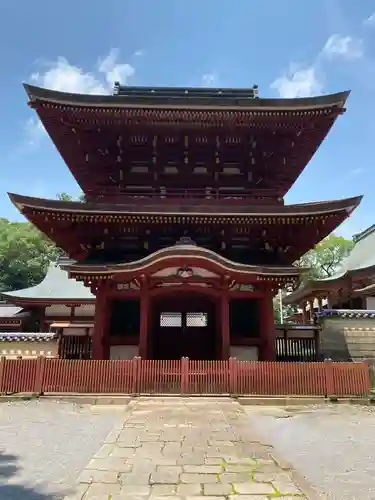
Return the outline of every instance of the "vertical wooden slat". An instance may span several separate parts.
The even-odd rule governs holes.
[[[363,363],[319,363],[315,362],[297,363],[275,362],[254,362],[231,360],[215,361],[177,360],[142,360],[134,357],[134,360],[77,360],[55,359],[4,360],[0,361],[0,392],[7,393],[55,392],[146,394],[181,393],[188,394],[225,394],[266,395],[363,396],[369,393],[370,381],[368,366]]]

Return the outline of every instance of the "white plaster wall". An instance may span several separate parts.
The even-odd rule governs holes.
[[[316,329],[312,327],[311,328],[307,327],[305,328],[294,328],[287,329],[287,337],[290,338],[314,338],[315,336]],[[283,338],[285,329],[276,329],[276,336],[279,338]]]
[[[76,327],[78,328],[63,328],[63,335],[68,336],[83,336],[87,334],[87,328],[80,328]]]
[[[138,346],[120,345],[114,345],[110,347],[110,359],[113,360],[130,360],[137,356],[138,356]]]
[[[375,310],[375,297],[367,297],[366,300],[366,309],[369,310]]]
[[[56,317],[63,316],[70,316],[71,312],[71,307],[69,306],[62,305],[56,304],[52,304],[54,305],[48,306],[46,307],[46,311],[45,313],[47,317],[52,316],[58,316]]]
[[[85,304],[87,305],[82,305],[75,308],[75,316],[83,316],[94,317],[95,313],[95,305],[93,304]]]
[[[15,359],[20,356],[25,359],[29,358],[35,358],[39,356],[52,357],[57,357],[58,351],[57,340],[50,340],[52,341],[29,342],[25,341],[13,342],[4,342],[6,341],[0,343],[0,356],[4,356],[8,359]]]
[[[240,361],[258,361],[259,356],[258,355],[258,348],[255,346],[231,346],[230,349],[230,357],[235,358]]]

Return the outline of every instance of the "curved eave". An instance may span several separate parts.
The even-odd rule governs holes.
[[[100,276],[112,278],[114,274],[125,273],[131,273],[132,276],[142,273],[147,273],[177,264],[178,265],[181,259],[188,265],[200,265],[204,267],[208,266],[232,274],[264,277],[295,278],[300,275],[301,270],[293,266],[259,266],[240,264],[225,258],[215,252],[204,248],[191,245],[177,245],[172,247],[161,249],[140,260],[129,263],[125,263],[102,265],[94,265],[74,264],[69,267],[69,275],[81,279],[94,276]]]
[[[65,303],[89,303],[96,299],[82,284],[69,279],[66,271],[51,263],[46,274],[41,282],[33,286],[18,290],[7,292],[1,292],[0,295],[15,304],[20,304]]]
[[[94,295],[92,299],[79,297],[75,298],[73,297],[69,298],[63,297],[50,297],[46,296],[36,297],[31,297],[1,292],[0,296],[2,296],[14,304],[22,306],[35,305],[58,304],[65,305],[88,304],[96,303]]]
[[[307,282],[304,286],[288,295],[282,301],[287,305],[297,304],[299,302],[304,300],[308,300],[315,293],[319,293],[328,291],[334,288],[346,278],[346,273],[335,278],[323,280],[311,280]]]
[[[350,279],[375,275],[375,265],[360,269],[350,269],[341,273],[325,279],[319,280],[309,280],[304,286],[285,297],[284,302],[286,305],[291,304],[295,304],[305,299],[306,300],[314,294],[328,291],[335,289],[339,286],[345,286],[345,280],[350,280]],[[370,285],[362,289],[355,289],[354,292],[367,294],[371,290],[375,294],[375,285]]]
[[[366,295],[371,296],[375,294],[375,284],[371,284],[367,286],[362,288],[355,289],[354,292],[361,295]]]
[[[134,204],[115,204],[71,202],[56,200],[51,200],[20,195],[12,193],[8,193],[11,201],[18,209],[22,213],[28,210],[34,210],[81,215],[91,216],[145,216],[149,215],[156,216],[185,216],[189,215],[202,216],[210,215],[215,217],[226,216],[246,217],[259,216],[277,217],[310,216],[322,216],[345,210],[348,216],[360,203],[363,196],[355,197],[339,200],[281,206],[238,206],[235,212],[236,205],[225,211],[217,212],[212,205],[199,205],[195,207],[187,206],[177,212],[173,206],[142,202],[142,209],[138,209]]]
[[[68,93],[36,87],[28,84],[23,84],[31,103],[44,102],[52,104],[80,107],[95,108],[103,107],[107,108],[154,107],[190,109],[199,109],[204,108],[213,110],[222,108],[231,109],[247,109],[263,111],[281,111],[296,110],[305,111],[334,107],[343,108],[349,95],[350,91],[321,96],[304,98],[284,99],[257,98],[249,99],[242,99],[234,94],[232,98],[216,96],[212,97],[182,97],[168,98],[157,93],[149,93],[137,98],[123,95],[93,95]]]
[[[39,285],[35,285],[37,286],[11,292],[1,292],[0,295],[6,299],[14,304],[26,305],[31,304],[44,304],[48,303],[61,304],[67,304],[88,303],[95,302],[95,297],[89,298],[87,297],[85,298],[77,296],[65,297],[52,296],[45,294],[38,296],[33,296],[34,293],[39,291],[35,289]]]

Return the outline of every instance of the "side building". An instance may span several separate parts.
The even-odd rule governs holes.
[[[285,303],[299,306],[300,313],[293,318],[299,323],[306,324],[314,322],[320,327],[320,351],[323,357],[329,357],[335,360],[375,360],[375,224],[367,229],[353,237],[354,246],[350,254],[344,261],[339,271],[329,278],[318,280],[310,280],[286,298]]]
[[[284,303],[297,306],[300,311],[300,322],[307,323],[312,320],[314,314],[324,309],[333,310],[375,310],[375,225],[371,226],[353,237],[354,246],[349,256],[345,258],[338,272],[327,278],[316,280],[309,280],[305,284],[285,298]]]
[[[360,198],[285,206],[284,197],[307,164],[344,108],[348,93],[304,99],[260,99],[256,89],[200,89],[115,87],[114,96],[93,96],[62,93],[26,85],[30,106],[35,109],[45,128],[85,195],[86,203],[39,199],[10,193],[10,199],[22,214],[60,247],[74,262],[65,264],[69,277],[81,282],[95,298],[95,313],[91,341],[93,359],[140,356],[152,359],[177,359],[184,356],[194,359],[227,359],[230,355],[248,359],[274,360],[276,356],[276,336],[272,299],[279,287],[297,280],[301,271],[293,263],[346,219],[358,205]]]
[[[43,355],[49,357],[76,358],[83,359],[91,356],[91,338],[94,324],[95,304],[95,298],[87,287],[81,283],[69,278],[68,273],[63,267],[69,263],[69,259],[61,258],[56,262],[49,265],[45,278],[38,285],[15,291],[0,293],[6,302],[0,303],[0,356],[5,356],[9,358],[21,357],[25,358]]]

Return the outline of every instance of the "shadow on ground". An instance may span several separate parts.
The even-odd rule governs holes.
[[[15,479],[13,479],[20,467],[17,464],[18,460],[16,456],[11,454],[7,454],[0,451],[0,500],[55,500],[65,497],[61,494],[45,493],[38,491],[37,487],[33,487],[20,484],[17,484]]]

